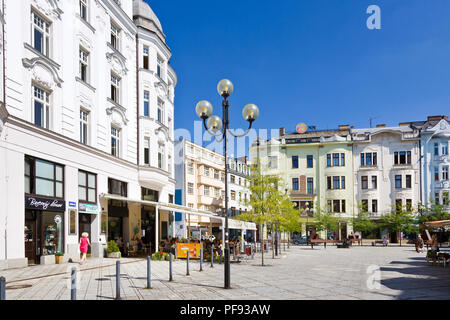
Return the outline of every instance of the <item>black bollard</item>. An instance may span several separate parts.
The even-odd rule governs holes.
[[[116,261],[116,298],[114,299],[119,300],[120,300],[120,261],[118,261],[120,260]]]
[[[186,268],[187,268],[186,275],[188,276],[190,275],[189,270],[189,250],[187,250],[187,258],[186,263],[187,261]]]
[[[76,300],[76,269],[74,266],[71,271],[71,300]]]
[[[6,300],[6,281],[5,277],[0,277],[0,300]]]
[[[149,255],[147,258],[147,289],[151,289],[151,258]]]
[[[203,271],[202,267],[203,259],[203,248],[201,248],[200,251],[200,271]]]
[[[251,258],[253,261],[254,257],[254,247],[252,243],[251,248]]]
[[[169,266],[169,281],[173,281],[172,272],[172,253],[170,253]]]
[[[211,245],[211,268],[215,267],[214,266],[213,263],[214,251],[213,253],[214,247],[214,245]]]

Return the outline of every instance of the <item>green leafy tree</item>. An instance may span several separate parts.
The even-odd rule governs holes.
[[[327,239],[328,231],[331,230],[335,230],[338,228],[339,224],[339,218],[335,217],[333,213],[321,208],[317,208],[314,214],[314,221],[315,219],[314,226],[317,232],[318,231],[325,231],[326,237]]]
[[[370,219],[370,215],[368,211],[368,208],[361,203],[359,203],[358,206],[358,214],[357,216],[353,216],[352,220],[353,228],[354,231],[366,232],[369,233],[376,229],[376,225],[374,221]]]
[[[415,220],[416,216],[412,210],[413,209],[406,206],[394,206],[391,213],[387,214],[382,217],[382,226],[392,232],[398,233],[403,232],[418,232],[419,230],[417,225],[417,221]],[[399,236],[400,242],[401,247],[401,239]]]

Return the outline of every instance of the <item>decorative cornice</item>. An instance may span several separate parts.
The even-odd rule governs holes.
[[[43,13],[48,16],[53,16],[59,19],[61,19],[61,15],[64,13],[60,7],[58,2],[60,1],[56,0],[46,0],[46,1],[49,5],[51,7],[50,11],[48,8],[44,8],[38,1],[34,1],[33,3],[36,8]]]
[[[128,71],[127,67],[126,66],[126,59],[118,50],[114,48],[108,43],[108,46],[112,49],[112,53],[106,53],[106,57],[108,61],[111,65],[113,69],[118,75],[122,77],[126,75]]]
[[[45,69],[51,74],[53,82],[59,87],[64,82],[58,74],[58,70],[51,64],[47,60],[40,57],[36,57],[28,60],[27,58],[22,59],[23,66],[29,70],[33,70],[33,79],[39,83],[40,83],[48,88],[53,88],[53,84],[51,83],[51,79],[47,79],[40,74],[37,73],[35,67],[40,66]]]
[[[126,116],[126,109],[122,106],[118,104],[109,98],[107,98],[107,101],[113,105],[111,107],[106,109],[106,113],[110,116],[115,111],[121,116],[124,123],[124,124],[128,124],[129,121]]]

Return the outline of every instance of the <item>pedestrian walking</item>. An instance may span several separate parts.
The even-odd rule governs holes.
[[[80,262],[80,264],[84,264],[87,263],[86,259],[88,248],[88,246],[91,246],[91,244],[88,238],[89,236],[90,235],[86,232],[83,232],[81,237],[80,240],[80,251],[82,255]]]
[[[418,235],[416,251],[419,253],[422,253],[423,251],[424,245],[424,241],[422,237],[420,236],[422,235]]]

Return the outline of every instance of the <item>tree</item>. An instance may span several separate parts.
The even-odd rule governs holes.
[[[358,205],[359,210],[358,211],[358,215],[353,217],[352,222],[353,226],[353,230],[357,231],[370,233],[371,232],[377,227],[374,221],[370,219],[370,215],[367,209],[368,208],[360,203]]]
[[[263,229],[264,225],[270,224],[273,228],[273,223],[279,209],[280,194],[277,188],[281,179],[276,175],[271,175],[263,174],[263,170],[259,164],[259,160],[258,158],[257,163],[250,166],[251,171],[249,179],[249,183],[250,199],[244,199],[244,205],[252,207],[250,211],[242,213],[238,218],[241,220],[254,222],[260,225],[260,236],[262,252],[262,264],[264,267],[264,231]]]
[[[317,208],[314,214],[314,220],[315,218],[314,226],[317,232],[318,231],[325,231],[326,235],[326,239],[327,238],[328,230],[334,230],[338,228],[339,224],[339,219],[332,214],[334,213],[332,213],[327,210],[319,208]]]
[[[412,208],[405,206],[398,206],[393,208],[392,212],[383,216],[382,219],[382,225],[391,232],[397,232],[395,233],[406,232],[418,232],[418,228],[417,223],[415,220],[415,215],[412,211]],[[401,237],[400,239],[400,247],[401,245]]]

